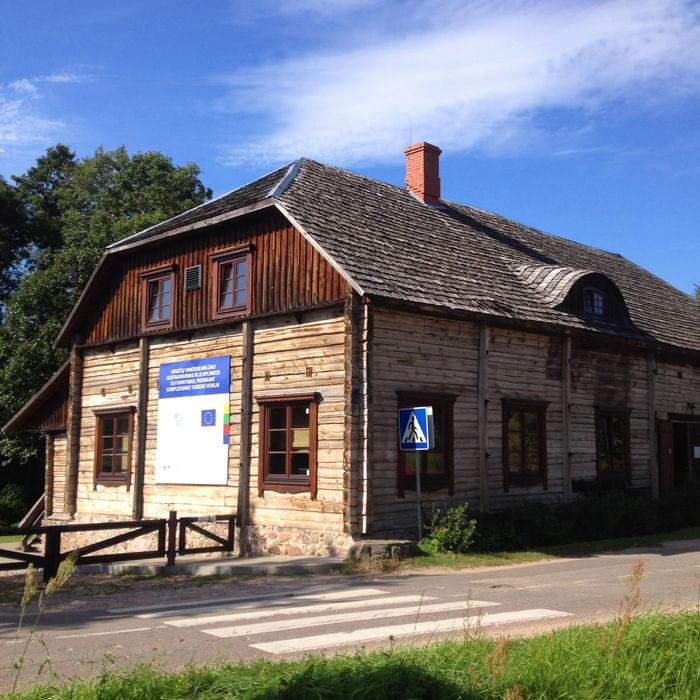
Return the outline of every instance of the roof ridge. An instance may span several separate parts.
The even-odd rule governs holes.
[[[267,197],[272,198],[279,198],[289,186],[307,159],[302,156],[292,163],[286,173],[277,184],[272,187],[268,193]]]

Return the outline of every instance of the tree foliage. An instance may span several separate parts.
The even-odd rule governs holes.
[[[97,150],[92,156],[79,159],[63,144],[49,149],[24,175],[14,178],[14,187],[0,178],[0,304],[0,426],[10,419],[50,377],[65,359],[66,350],[53,348],[53,343],[107,245],[197,205],[211,197],[211,191],[201,183],[197,165],[175,166],[170,158],[158,152],[137,153],[131,157],[123,147],[112,151]],[[10,468],[15,475],[28,470],[36,475],[39,456],[36,437],[0,435],[0,468]]]

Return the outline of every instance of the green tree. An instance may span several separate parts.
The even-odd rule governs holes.
[[[158,152],[140,153],[130,156],[124,147],[109,152],[99,149],[90,157],[77,160],[67,147],[59,145],[49,150],[25,175],[13,178],[16,184],[14,195],[19,201],[23,233],[16,257],[20,258],[21,278],[13,280],[13,292],[6,298],[0,333],[0,426],[10,419],[50,377],[65,359],[66,350],[53,348],[53,342],[100,258],[106,245],[200,204],[211,197],[211,191],[201,183],[197,165],[175,166],[171,159]],[[22,478],[31,497],[41,490],[41,454],[36,436],[2,435],[0,439],[0,467],[10,479]],[[18,262],[11,260],[7,269],[17,270]]]
[[[21,261],[26,256],[27,236],[27,226],[26,217],[16,189],[0,177],[0,308],[16,285],[20,276]]]
[[[694,293],[696,300],[700,301],[700,285],[696,284],[694,286]]]

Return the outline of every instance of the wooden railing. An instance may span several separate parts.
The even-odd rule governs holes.
[[[60,563],[72,554],[77,565],[157,558],[165,558],[168,565],[173,566],[177,555],[210,552],[233,552],[236,515],[226,515],[178,518],[176,511],[170,511],[168,519],[160,519],[90,523],[81,523],[10,528],[0,528],[0,535],[19,535],[23,537],[42,537],[44,541],[43,552],[20,551],[8,548],[0,548],[0,559],[10,559],[7,563],[0,561],[0,571],[26,568],[30,563],[43,570],[43,580],[47,581],[56,575]],[[106,530],[123,530],[127,531],[87,545],[63,551],[61,545],[61,536],[65,533],[83,533]],[[156,544],[133,550],[100,554],[93,553],[151,534],[156,533]],[[197,524],[201,522],[227,523],[226,536],[222,537]],[[187,546],[187,532],[194,532],[206,541],[212,541],[212,545]]]
[[[33,505],[26,515],[22,519],[18,525],[19,528],[28,527],[32,527],[39,524],[43,518],[45,511],[45,493],[42,494]],[[30,551],[31,542],[35,535],[28,534],[22,537],[21,543],[22,551]]]

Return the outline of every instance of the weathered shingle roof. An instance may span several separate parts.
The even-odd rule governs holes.
[[[262,203],[278,206],[342,273],[356,289],[370,296],[460,311],[472,311],[496,316],[644,338],[683,348],[700,350],[700,304],[625,258],[533,229],[492,213],[447,201],[440,207],[427,206],[404,189],[302,158],[230,193],[115,244],[114,248],[139,244],[155,236],[193,224],[205,225],[208,220]],[[584,274],[604,274],[619,288],[627,304],[632,325],[625,327],[600,326],[555,308],[565,291]],[[548,276],[549,288],[536,288]]]

